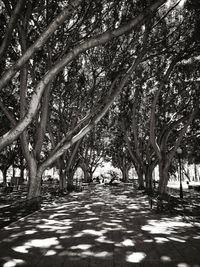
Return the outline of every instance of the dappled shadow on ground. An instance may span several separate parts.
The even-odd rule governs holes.
[[[74,193],[51,204],[45,206],[39,211],[3,229],[0,233],[1,242],[0,247],[0,266],[4,267],[25,266],[33,266],[37,267],[50,266],[76,266],[102,266],[111,267],[134,266],[160,266],[195,267],[200,266],[199,262],[200,256],[200,229],[197,223],[192,224],[179,216],[173,216],[157,214],[150,211],[148,201],[144,195],[128,191],[123,191],[119,188],[104,188],[98,185],[98,187],[85,190],[80,193]]]

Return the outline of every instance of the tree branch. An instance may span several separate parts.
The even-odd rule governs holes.
[[[26,0],[18,0],[15,8],[11,17],[8,25],[6,29],[6,33],[0,47],[0,59],[4,58],[6,53],[6,50],[10,44],[13,30],[16,25],[16,23],[19,17],[20,12],[25,4]]]

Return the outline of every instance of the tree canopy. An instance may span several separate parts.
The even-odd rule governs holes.
[[[148,184],[149,170],[158,163],[163,166],[160,170],[160,174],[168,169],[178,147],[183,140],[191,140],[190,132],[198,129],[199,89],[199,7],[194,1],[156,0],[137,1],[119,0],[89,1],[85,0],[65,1],[57,1],[41,0],[37,2],[24,0],[2,2],[0,9],[1,22],[0,69],[1,74],[0,85],[0,116],[1,124],[0,151],[18,139],[30,173],[30,197],[39,192],[41,176],[45,169],[55,164],[62,173],[68,163],[67,170],[73,169],[71,163],[73,161],[90,165],[91,159],[95,160],[107,150],[101,136],[110,132],[113,146],[111,155],[114,165],[130,165],[130,160],[140,173],[146,173],[146,182]],[[197,141],[193,138],[190,146]],[[128,150],[123,154],[123,146]],[[159,179],[164,182],[167,178]]]

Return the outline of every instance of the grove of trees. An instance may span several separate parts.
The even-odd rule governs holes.
[[[118,0],[68,0],[64,1],[44,0],[35,1],[17,0],[3,0],[0,6],[0,131],[0,167],[5,176],[10,165],[19,166],[23,173],[24,168],[28,169],[29,179],[28,199],[40,196],[42,175],[46,169],[55,166],[59,171],[61,190],[72,187],[73,175],[78,167],[82,167],[86,181],[91,181],[93,172],[104,157],[110,158],[113,165],[121,169],[124,181],[126,181],[128,169],[133,165],[138,175],[139,187],[152,190],[152,172],[157,164],[159,168],[159,193],[166,192],[170,169],[177,154],[178,147],[183,146],[183,157],[192,163],[200,163],[199,151],[200,85],[200,32],[199,25],[200,5],[194,0],[146,0],[142,1]],[[109,136],[109,144],[105,142],[105,136]]]

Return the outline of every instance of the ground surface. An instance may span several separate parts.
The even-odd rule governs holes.
[[[156,212],[149,209],[149,204],[147,198],[141,194],[129,190],[123,191],[122,188],[108,188],[97,186],[85,190],[79,193],[73,193],[50,204],[43,206],[41,210],[34,213],[0,230],[0,266],[4,267],[25,266],[44,267],[48,266],[55,267],[98,267],[121,267],[138,266],[159,267],[166,266],[189,267],[200,267],[200,225],[191,218],[178,215],[157,214]]]

